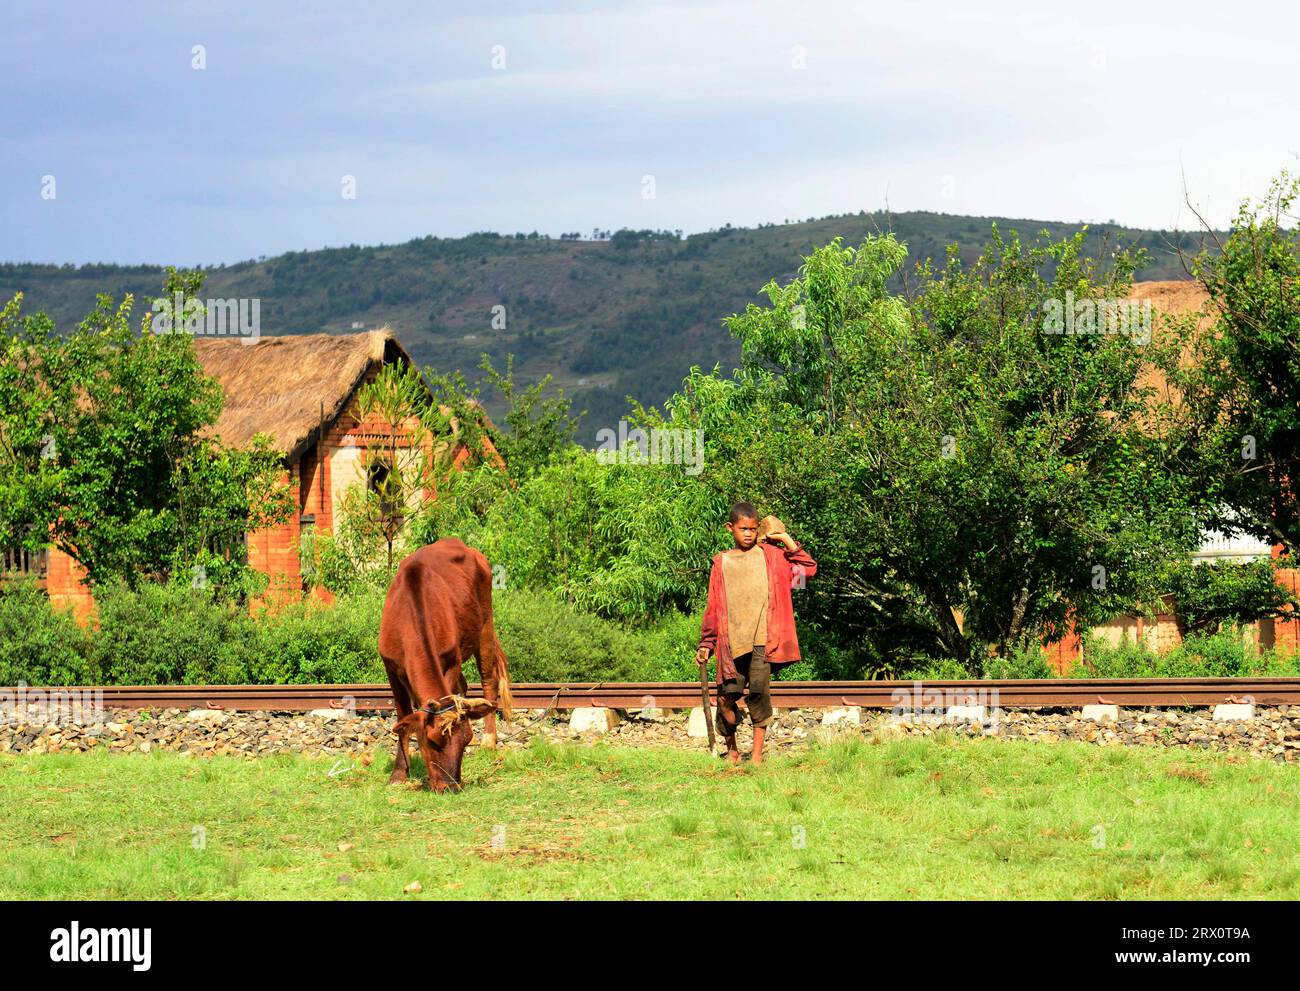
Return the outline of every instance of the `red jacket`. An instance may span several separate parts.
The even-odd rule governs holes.
[[[776,667],[800,660],[793,610],[791,590],[804,579],[816,575],[817,565],[800,544],[791,551],[764,541],[761,546],[766,559],[769,591],[765,653],[766,660]],[[699,646],[708,648],[717,659],[717,680],[719,684],[737,676],[729,640],[725,586],[722,565],[722,552],[713,558],[709,584],[708,599],[702,622],[702,630]]]

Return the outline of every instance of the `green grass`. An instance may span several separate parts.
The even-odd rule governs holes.
[[[325,759],[274,757],[259,760],[100,753],[0,758],[0,898],[433,898],[1076,898],[1099,899],[1294,898],[1300,896],[1300,767],[1208,753],[970,740],[942,736],[877,745],[848,741],[730,771],[702,752],[544,744],[500,757],[476,751],[466,760],[464,792],[443,796],[385,783],[391,756],[354,768]],[[404,887],[417,880],[423,891],[406,895]]]

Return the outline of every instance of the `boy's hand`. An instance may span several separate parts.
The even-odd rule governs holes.
[[[769,542],[783,546],[788,550],[795,550],[798,546],[796,541],[785,529],[781,521],[774,516],[769,516],[763,521],[762,528],[765,532],[762,538]]]
[[[796,541],[786,532],[784,524],[774,515],[769,515],[760,523],[760,539],[783,546],[788,550],[794,550],[797,546]]]
[[[697,649],[696,658],[697,665],[703,666],[706,665],[710,655],[710,649],[707,647],[701,647]]]

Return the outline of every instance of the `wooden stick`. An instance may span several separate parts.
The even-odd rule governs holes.
[[[716,752],[716,741],[713,723],[711,702],[707,674],[707,665],[700,665],[699,669],[703,710],[707,731],[710,753]]]

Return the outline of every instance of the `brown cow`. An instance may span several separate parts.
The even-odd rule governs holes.
[[[507,720],[513,715],[506,659],[494,630],[491,595],[492,573],[484,555],[455,538],[445,538],[420,549],[401,561],[386,597],[379,634],[379,649],[390,681],[399,718],[395,731],[398,736],[396,762],[389,783],[408,779],[408,736],[415,730],[428,773],[427,787],[436,791],[459,788],[462,756],[472,737],[471,718],[485,717],[484,745],[496,746],[495,712],[499,707]],[[467,686],[461,664],[473,654],[480,672],[484,700],[466,700]]]

